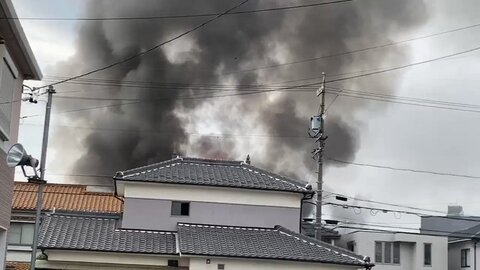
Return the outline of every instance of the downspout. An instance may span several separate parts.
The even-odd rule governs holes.
[[[475,239],[473,240],[474,248],[474,270],[478,269],[476,267],[477,263],[476,265],[477,259],[476,261],[477,255],[477,251],[476,253],[477,245],[477,240]]]

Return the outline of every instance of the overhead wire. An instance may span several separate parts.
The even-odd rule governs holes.
[[[401,171],[415,173],[430,174],[432,175],[447,176],[463,178],[474,179],[480,179],[480,176],[471,175],[463,174],[450,173],[446,172],[442,172],[427,170],[405,168],[390,166],[374,164],[365,163],[349,161],[342,160],[330,157],[325,157],[325,159],[331,161],[339,163],[352,165],[364,167],[369,167],[374,168],[385,169],[397,171]]]
[[[371,203],[385,205],[403,208],[414,210],[418,210],[428,212],[434,212],[443,214],[447,214],[445,212],[431,209],[420,208],[407,205],[389,203],[378,201],[360,198],[346,195],[326,190],[323,190],[323,192],[331,194],[345,197],[353,200]]]
[[[175,19],[188,18],[197,18],[217,16],[224,14],[222,13],[216,12],[218,13],[189,14],[166,15],[158,16],[145,16],[113,17],[99,17],[95,18],[89,17],[79,17],[75,18],[61,17],[6,17],[0,18],[0,20],[20,20],[43,21],[118,21],[141,20]],[[298,9],[321,6],[351,2],[355,0],[337,0],[335,1],[323,2],[290,6],[279,7],[258,9],[239,11],[232,11],[224,15],[250,14],[255,13],[267,12]]]
[[[87,76],[101,71],[106,70],[118,65],[125,63],[142,56],[147,54],[165,45],[181,38],[199,29],[204,27],[236,9],[248,2],[250,0],[243,0],[243,1],[230,8],[223,12],[218,14],[214,17],[205,21],[198,25],[184,32],[166,40],[158,44],[139,53],[134,54],[130,56],[107,65],[69,78],[65,79],[61,81],[50,84],[48,85],[51,86],[58,85],[69,81]],[[43,86],[36,89],[41,89],[49,86]]]

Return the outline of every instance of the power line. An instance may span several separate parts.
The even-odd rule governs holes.
[[[429,209],[421,208],[405,205],[389,203],[371,200],[359,198],[357,197],[348,196],[343,194],[333,192],[325,190],[322,191],[327,193],[345,197],[354,200],[366,202],[391,206],[409,209],[413,210],[417,210],[429,212],[434,212],[443,214],[447,214],[446,213],[441,211]]]
[[[227,133],[205,133],[185,132],[185,134],[190,135],[198,136],[215,137],[222,137],[226,138],[233,137],[231,138],[242,137],[247,137],[270,138],[288,138],[311,139],[307,136],[294,135],[264,134],[249,134]],[[55,125],[51,128],[62,128],[83,129],[103,131],[121,132],[142,133],[165,134],[175,134],[167,131],[143,130],[133,130],[129,129],[109,128],[98,127],[78,126]],[[33,124],[23,123],[19,125],[36,126],[40,127],[44,125],[37,124]]]
[[[480,176],[476,176],[463,174],[459,174],[442,172],[414,169],[406,168],[402,168],[390,166],[371,164],[348,161],[346,161],[328,157],[325,159],[335,162],[339,163],[352,165],[365,167],[369,167],[383,169],[393,170],[398,171],[402,171],[415,173],[419,173],[435,175],[446,176],[450,176],[462,178],[476,179],[480,179]]]
[[[326,202],[322,204],[325,205],[331,205],[337,207],[347,208],[358,209],[364,209],[368,210],[381,212],[386,213],[395,213],[413,215],[421,217],[424,213],[414,212],[413,211],[397,210],[389,209],[372,207],[353,205],[347,204],[343,204],[331,202]]]
[[[387,43],[359,49],[342,52],[320,56],[318,57],[296,60],[285,63],[271,65],[240,70],[232,71],[228,71],[221,74],[226,75],[231,74],[249,72],[254,71],[274,68],[292,65],[311,62],[335,57],[348,55],[356,53],[369,51],[372,50],[394,46],[410,42],[433,37],[455,32],[469,29],[479,27],[480,24],[476,24],[467,26],[436,33],[420,36],[403,40],[391,42]]]
[[[144,51],[110,64],[100,68],[95,69],[85,73],[71,77],[55,83],[49,84],[52,86],[67,82],[76,79],[80,78],[105,70],[132,60],[147,54],[161,47],[166,44],[170,43],[187,35],[201,28],[229,13],[248,2],[250,0],[245,0],[240,3],[228,9],[224,12],[220,13],[213,18],[209,19],[193,28],[174,37],[160,43]],[[48,86],[43,86],[36,89],[42,89]]]
[[[422,61],[399,66],[380,70],[353,76],[329,80],[324,83],[330,83],[343,81],[365,77],[379,74],[403,69],[414,66],[432,62],[475,51],[480,50],[479,46],[474,48],[443,56]],[[241,96],[266,93],[271,92],[289,90],[303,87],[316,86],[321,82],[315,82],[306,84],[286,87],[282,87],[274,89],[250,91],[247,92],[213,96],[192,97],[188,97],[185,99],[205,99],[223,97]],[[67,113],[85,111],[96,109],[112,107],[135,104],[148,101],[138,101],[136,102],[114,104],[74,110],[60,112],[56,112],[56,114],[63,113]],[[80,75],[59,81],[50,85],[55,85],[70,81],[111,67],[129,60],[123,60],[108,66]],[[132,59],[161,46],[162,45],[157,45],[149,50],[131,57],[127,59]],[[21,119],[38,116],[40,115],[30,115],[21,117]],[[247,0],[241,3],[245,3]],[[165,42],[161,44],[167,44]],[[172,41],[176,38],[170,40]]]
[[[59,17],[55,18],[51,17],[8,17],[0,18],[0,20],[21,20],[44,21],[115,21],[138,20],[149,20],[168,19],[191,18],[208,17],[224,15],[229,15],[248,14],[266,12],[288,10],[305,8],[310,7],[315,7],[327,5],[343,3],[347,2],[351,2],[354,0],[338,0],[336,1],[324,2],[291,6],[270,8],[259,9],[240,11],[227,12],[226,14],[220,13],[187,14],[169,15],[158,16],[118,17],[103,17],[99,18],[81,17],[77,18]]]

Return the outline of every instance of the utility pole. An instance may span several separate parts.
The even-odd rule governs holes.
[[[43,204],[43,190],[46,183],[45,178],[45,174],[46,158],[48,142],[50,119],[52,103],[52,96],[56,93],[52,85],[50,85],[47,90],[48,96],[48,100],[46,106],[45,120],[44,125],[42,147],[41,157],[40,164],[40,178],[36,177],[29,178],[29,182],[38,184],[37,199],[34,234],[31,258],[30,270],[35,270],[36,257],[38,242],[39,230],[40,224],[41,212]]]
[[[313,154],[313,158],[317,160],[318,165],[317,172],[317,184],[316,213],[316,218],[314,226],[315,230],[315,238],[321,241],[321,232],[322,210],[323,168],[323,159],[325,144],[327,137],[325,134],[325,85],[326,74],[322,72],[322,83],[320,87],[317,91],[316,95],[320,97],[320,104],[319,109],[316,115],[311,118],[311,126],[309,132],[310,137],[315,138],[316,143],[318,143],[318,148],[314,149]]]

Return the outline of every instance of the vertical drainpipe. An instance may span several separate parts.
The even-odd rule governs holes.
[[[476,257],[477,259],[477,254],[476,250],[477,246],[477,240],[475,239],[473,240],[474,248],[474,270],[478,269],[476,268],[477,262]]]

